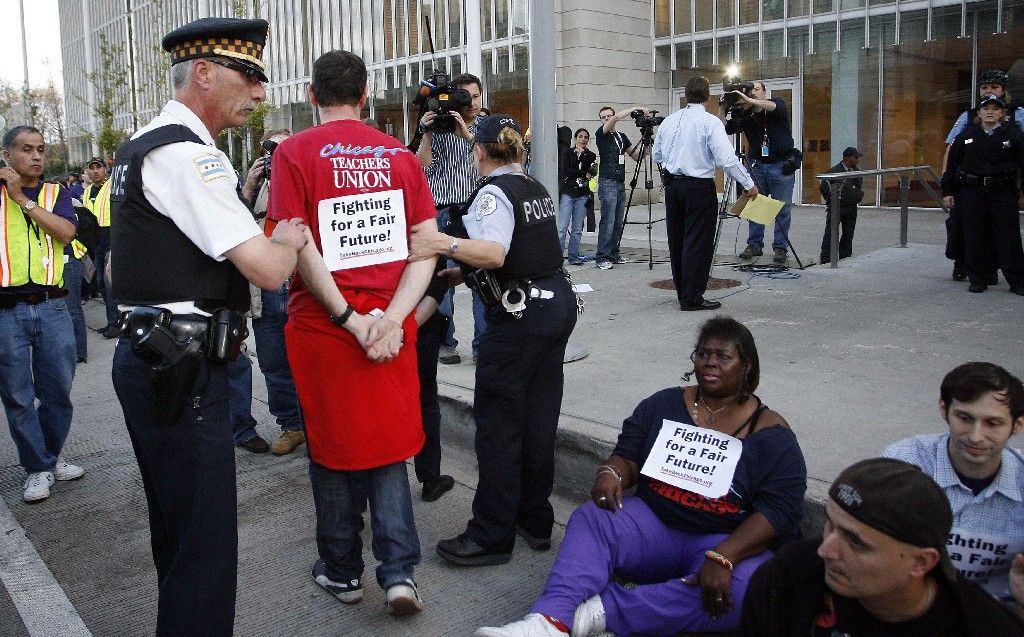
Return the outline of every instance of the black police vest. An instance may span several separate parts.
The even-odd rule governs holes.
[[[182,232],[172,220],[155,209],[146,198],[143,191],[142,172],[143,160],[151,150],[173,143],[186,142],[204,143],[197,135],[183,125],[170,125],[157,128],[121,145],[116,152],[117,162],[111,175],[111,243],[112,293],[116,302],[128,305],[150,305],[189,301],[207,312],[222,308],[246,312],[250,304],[248,282],[229,260],[218,261],[206,255]]]
[[[535,278],[556,273],[562,266],[562,255],[557,233],[557,217],[555,204],[543,185],[531,177],[518,174],[506,174],[483,180],[474,191],[456,223],[462,226],[462,236],[466,236],[462,219],[470,210],[473,201],[485,185],[494,185],[504,193],[512,206],[515,223],[510,246],[502,266],[492,271],[502,285],[510,281]]]
[[[1024,135],[1014,122],[1002,122],[991,134],[987,134],[979,123],[970,124],[958,138],[964,140],[963,158],[960,164],[959,172],[977,176],[1011,176],[1016,173],[1024,156]]]

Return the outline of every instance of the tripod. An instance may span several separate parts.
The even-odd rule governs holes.
[[[720,238],[723,223],[725,219],[730,217],[740,219],[740,216],[730,213],[730,203],[735,200],[730,193],[738,193],[739,186],[731,176],[725,173],[722,201],[721,201],[718,212],[718,223],[716,229],[714,242],[713,255],[717,254],[717,248]],[[780,271],[788,269],[785,265],[773,265],[758,266],[750,265],[743,267],[751,270],[755,269],[766,271]],[[789,249],[794,256],[800,270],[805,269],[788,235],[788,231],[784,231],[783,234]],[[736,154],[743,166],[747,166],[747,156],[740,149],[741,144],[738,132],[735,136]],[[714,259],[712,259],[711,271],[714,266]]]
[[[640,159],[636,164],[630,184],[630,191],[624,211],[624,220],[615,239],[615,247],[617,252],[626,224],[646,225],[648,238],[648,260],[649,270],[653,270],[653,241],[652,232],[653,224],[664,221],[665,217],[654,219],[652,208],[652,193],[654,189],[653,174],[653,160],[649,151],[653,144],[654,134],[653,127],[641,127],[641,140],[638,146]],[[645,179],[645,189],[647,193],[647,221],[629,221],[629,213],[642,166]]]

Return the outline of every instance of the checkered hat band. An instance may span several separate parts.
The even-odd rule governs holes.
[[[172,64],[182,61],[210,55],[220,55],[250,62],[264,68],[261,58],[263,49],[263,45],[249,41],[235,38],[208,38],[182,43],[171,50]]]

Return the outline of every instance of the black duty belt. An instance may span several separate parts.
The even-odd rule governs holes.
[[[21,303],[32,305],[36,305],[44,302],[48,300],[64,298],[68,295],[68,290],[61,288],[56,289],[25,293],[0,293],[0,309],[10,309]]]
[[[673,181],[681,181],[696,180],[698,181],[713,180],[713,178],[703,178],[671,173],[667,171],[662,171],[663,182],[667,184]]]
[[[218,310],[210,317],[194,314],[173,315],[158,308],[142,307],[130,312],[122,312],[119,324],[123,334],[131,338],[134,343],[143,339],[157,327],[164,329],[173,338],[174,346],[185,346],[190,340],[198,345],[198,351],[211,360],[220,361],[234,360],[237,356],[242,344],[248,335],[245,318],[241,313],[224,310]]]
[[[960,173],[959,177],[962,183],[968,185],[986,187],[1016,187],[1018,178],[1017,173],[986,176],[975,175],[968,173]]]

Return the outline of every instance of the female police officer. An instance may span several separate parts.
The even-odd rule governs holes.
[[[554,512],[548,500],[553,485],[553,448],[563,390],[562,358],[577,315],[576,298],[564,273],[556,225],[556,206],[542,185],[522,172],[523,131],[510,115],[496,114],[478,119],[473,152],[483,179],[460,216],[455,219],[446,234],[432,230],[412,233],[410,261],[440,255],[460,261],[468,283],[479,291],[487,304],[487,327],[481,339],[475,383],[474,410],[479,480],[472,516],[464,533],[438,543],[438,554],[452,563],[474,566],[509,562],[517,533],[534,549],[549,549]]]
[[[958,135],[951,146],[947,168],[942,178],[944,201],[949,207],[955,205],[960,209],[964,231],[966,267],[972,293],[985,292],[988,282],[984,272],[994,272],[996,259],[1013,293],[1024,296],[1024,262],[1018,216],[1018,186],[1024,159],[1024,136],[1013,122],[1005,121],[1006,105],[1000,97],[989,95],[980,102],[977,119]]]

